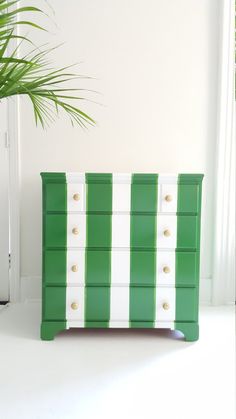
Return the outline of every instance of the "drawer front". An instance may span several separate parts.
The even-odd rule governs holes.
[[[156,215],[120,214],[107,215],[99,214],[47,214],[45,217],[45,240],[44,245],[47,247],[77,247],[104,248],[147,248],[152,249],[156,248],[163,249],[194,249],[198,247],[198,238],[199,230],[198,217],[194,216]]]
[[[44,211],[49,212],[90,212],[95,213],[114,212],[153,213],[189,213],[196,214],[200,212],[201,204],[201,181],[197,180],[193,182],[191,176],[182,175],[134,174],[79,174],[63,173],[58,175],[58,180],[52,180],[48,173],[48,180],[44,180]]]
[[[163,287],[156,288],[152,287],[50,287],[46,287],[44,291],[44,303],[43,314],[44,320],[55,320],[78,321],[83,323],[84,327],[91,322],[101,321],[107,323],[107,327],[121,321],[126,322],[128,326],[132,327],[136,322],[141,321],[151,322],[154,328],[156,322],[169,321],[197,321],[198,296],[198,292],[196,288],[179,288],[179,289]]]
[[[91,250],[79,249],[77,250],[46,250],[44,253],[44,264],[43,275],[45,284],[52,285],[103,285],[113,286],[128,285],[154,286],[159,285],[196,286],[198,282],[198,264],[199,252],[152,251],[118,250]]]

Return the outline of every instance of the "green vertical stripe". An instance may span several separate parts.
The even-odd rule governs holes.
[[[131,213],[130,236],[130,245],[131,249],[138,249],[149,248],[153,250],[156,246],[156,222],[157,200],[157,175],[133,174],[131,188]],[[156,261],[156,252],[146,250],[147,254],[143,251],[131,251],[130,256],[130,327],[135,326],[135,321],[150,321],[154,327],[155,315],[155,295]],[[146,276],[153,285],[153,287],[137,287],[138,281],[143,282]],[[142,215],[138,213],[148,211],[149,215]]]
[[[176,288],[176,291],[177,295],[175,320],[176,322],[180,321],[197,321],[198,319],[198,289],[197,287],[195,288]]]
[[[89,326],[88,322],[95,321],[101,321],[109,328],[110,310],[110,294],[111,272],[111,256],[112,212],[112,174],[86,174],[86,213],[86,252],[85,275],[85,327]],[[105,285],[99,287],[91,286],[92,283],[101,283]],[[97,213],[102,210],[104,213]],[[105,247],[107,251],[103,251]]]
[[[177,227],[177,246],[180,251],[176,252],[176,322],[193,321],[197,322],[198,318],[199,279],[199,258],[200,236],[201,195],[201,191],[202,175],[195,175],[179,174],[178,178]],[[181,288],[185,285],[194,286],[194,288]]]
[[[175,256],[176,262],[176,267],[175,265],[176,273],[176,286],[195,286],[197,285],[198,275],[197,277],[198,271],[198,252],[190,252],[192,251],[181,252],[177,251]]]
[[[55,173],[51,178],[46,174],[41,174],[43,181],[43,270],[43,307],[42,312],[43,316],[43,320],[55,320],[66,321],[66,288],[67,240],[67,194],[66,177],[65,173]],[[65,285],[57,288],[51,287],[46,287],[47,283],[58,285]],[[61,247],[61,249],[56,251],[51,249]],[[49,214],[48,211],[54,211],[56,214]]]

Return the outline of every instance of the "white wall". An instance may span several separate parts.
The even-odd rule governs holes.
[[[218,8],[221,0],[99,0],[73,0],[67,1],[49,0],[55,12],[53,17],[58,27],[46,20],[47,25],[53,33],[49,34],[37,33],[37,42],[44,43],[45,39],[54,45],[63,42],[63,46],[52,54],[54,63],[61,66],[80,61],[79,72],[97,78],[89,81],[79,81],[78,85],[99,91],[102,95],[91,94],[92,98],[104,105],[84,104],[84,108],[90,112],[98,122],[98,126],[85,132],[71,126],[66,117],[62,117],[56,124],[46,131],[35,127],[31,107],[26,98],[21,100],[20,112],[21,160],[21,276],[32,278],[41,276],[41,188],[40,171],[96,171],[191,172],[204,173],[201,278],[210,278],[212,274],[212,200],[214,191],[213,172],[215,141],[218,58],[218,29],[219,23]],[[39,1],[40,6],[45,7],[46,3]],[[202,283],[203,288],[208,283]]]

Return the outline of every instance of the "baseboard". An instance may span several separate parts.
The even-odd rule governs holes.
[[[23,276],[22,278],[21,276],[20,291],[20,301],[23,302],[35,300],[41,300],[41,277],[39,276]],[[211,279],[202,278],[200,281],[200,297],[199,295],[201,305],[209,305],[211,302]]]

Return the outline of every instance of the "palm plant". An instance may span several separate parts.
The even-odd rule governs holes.
[[[67,71],[71,66],[60,68],[56,70],[51,68],[47,58],[49,53],[52,49],[32,47],[32,51],[28,54],[24,56],[19,56],[19,45],[23,42],[31,42],[29,38],[25,36],[19,36],[16,29],[18,25],[24,25],[32,27],[37,30],[45,30],[44,28],[30,21],[22,20],[17,20],[17,16],[23,12],[44,13],[39,8],[31,6],[17,8],[19,0],[0,0],[0,100],[16,95],[27,95],[32,102],[36,125],[39,121],[43,128],[53,121],[61,109],[70,117],[72,124],[76,123],[83,127],[90,125],[94,125],[95,121],[88,115],[76,106],[72,105],[72,100],[79,101],[85,99],[77,92],[85,89],[79,89],[65,88],[64,83],[72,81],[81,77]],[[12,44],[17,42],[18,44],[11,54],[7,54]],[[77,91],[76,95],[73,94]]]

